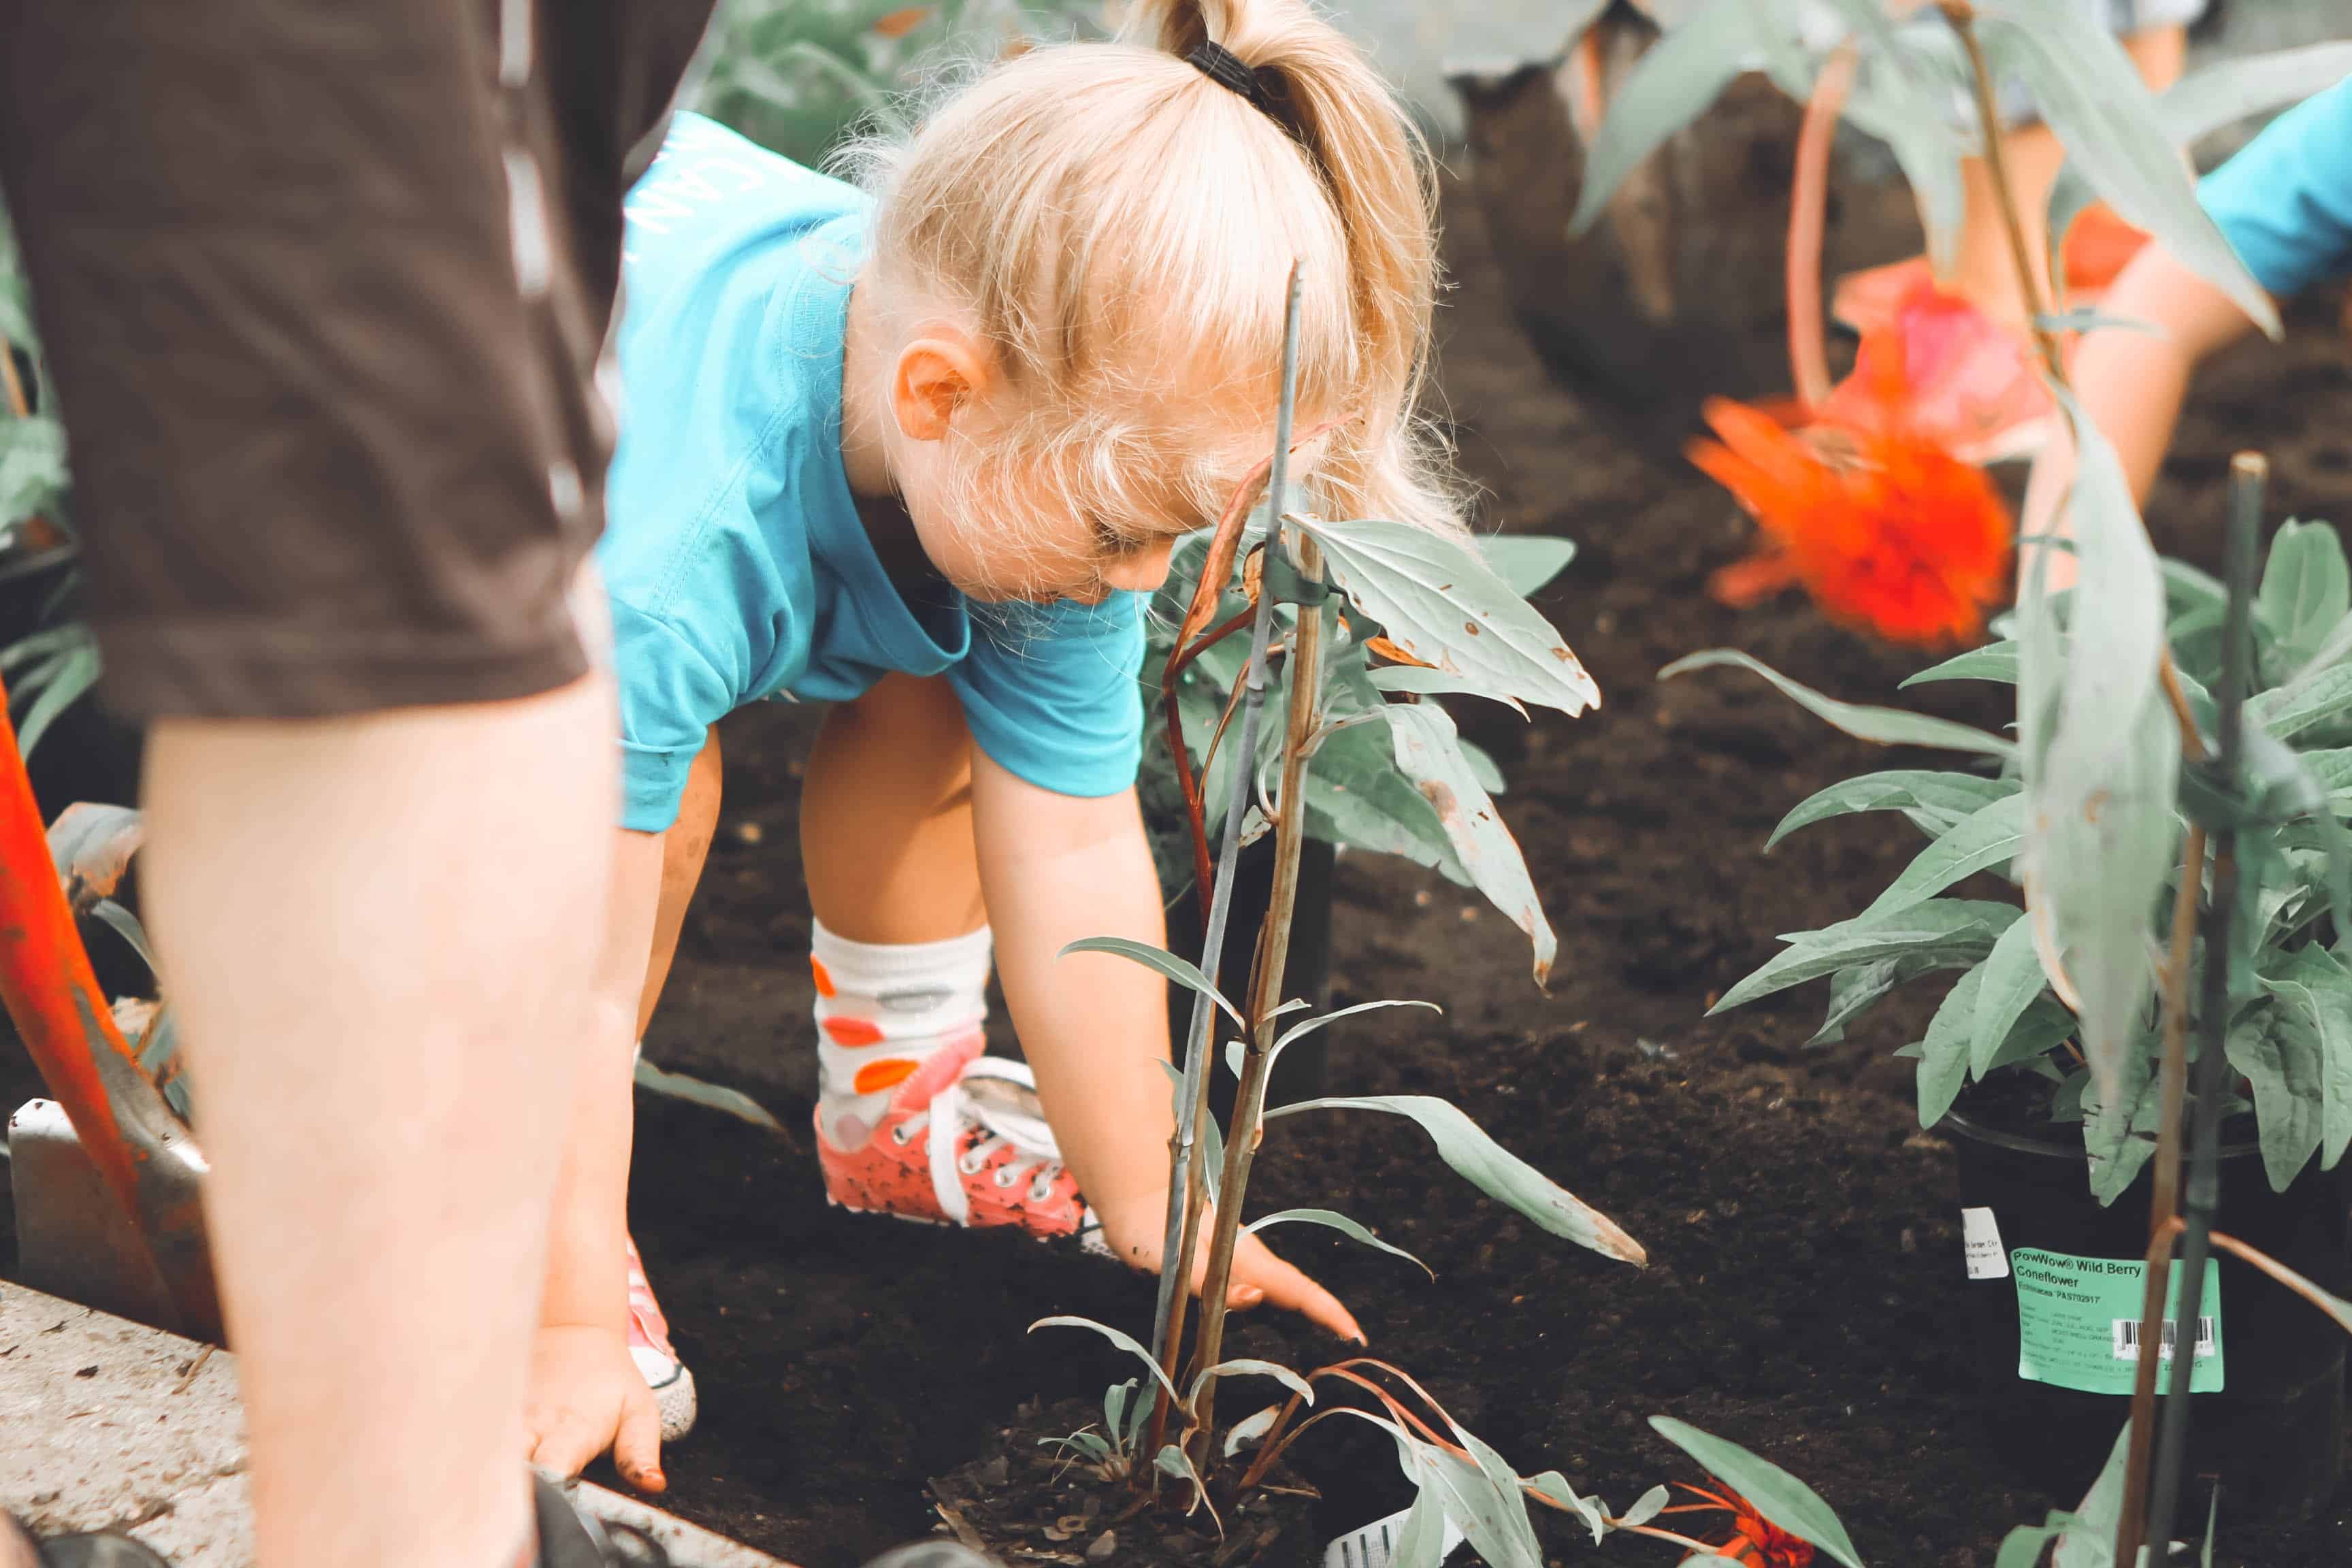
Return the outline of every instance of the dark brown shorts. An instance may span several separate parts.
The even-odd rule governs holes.
[[[89,617],[102,642],[109,702],[132,716],[296,717],[526,696],[563,684],[586,668],[567,593],[599,530],[609,422],[593,384],[617,289],[622,201],[631,153],[657,125],[709,16],[706,0],[0,0],[0,181],[22,244],[48,371],[68,428]]]

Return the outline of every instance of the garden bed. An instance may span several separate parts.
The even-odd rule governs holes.
[[[2090,1475],[2031,1477],[2003,1466],[1993,1409],[1969,1384],[1951,1150],[1916,1129],[1908,1065],[1890,1053],[1925,1024],[1931,994],[1810,1052],[1821,997],[1810,991],[1706,1021],[1705,1002],[1773,951],[1772,936],[1858,910],[1916,848],[1884,817],[1826,825],[1759,856],[1770,825],[1804,794],[1861,765],[1865,751],[1737,675],[1653,681],[1666,660],[1702,646],[1734,644],[1840,694],[1885,700],[1916,661],[1832,629],[1796,600],[1735,616],[1705,599],[1704,575],[1738,552],[1746,526],[1696,473],[1622,449],[1605,424],[1545,380],[1512,324],[1467,203],[1454,203],[1442,381],[1468,468],[1504,528],[1570,534],[1582,553],[1541,601],[1601,681],[1606,706],[1579,721],[1461,706],[1466,731],[1497,754],[1512,786],[1503,801],[1561,938],[1551,995],[1528,983],[1524,939],[1475,897],[1402,862],[1347,857],[1336,876],[1335,1002],[1420,995],[1447,1009],[1356,1023],[1333,1040],[1333,1081],[1349,1090],[1439,1092],[1644,1242],[1654,1262],[1639,1274],[1547,1237],[1447,1178],[1423,1139],[1391,1119],[1342,1114],[1278,1124],[1257,1167],[1256,1204],[1327,1203],[1371,1223],[1438,1269],[1433,1286],[1405,1264],[1291,1226],[1278,1243],[1350,1302],[1381,1353],[1411,1371],[1513,1461],[1628,1500],[1663,1474],[1697,1479],[1644,1422],[1663,1411],[1749,1445],[1804,1477],[1841,1510],[1867,1562],[1989,1568],[2002,1531],[2079,1496]],[[1047,1313],[1087,1313],[1141,1332],[1151,1298],[1141,1278],[999,1237],[955,1235],[844,1215],[822,1205],[806,1121],[813,1086],[793,783],[808,716],[772,708],[740,715],[729,731],[726,819],[650,1051],[666,1063],[753,1088],[794,1130],[788,1145],[684,1106],[643,1102],[635,1200],[640,1243],[704,1393],[704,1426],[667,1461],[675,1507],[815,1568],[840,1564],[937,1523],[924,1483],[982,1455],[1024,1401],[1091,1398],[1130,1370],[1105,1348],[1023,1330]],[[2241,353],[2208,376],[2152,513],[2160,548],[2210,563],[2217,554],[2221,470],[2234,445],[2264,442],[2276,462],[2278,510],[2352,520],[2352,398],[2340,342],[2319,320],[2294,348]],[[1332,1525],[1358,1522],[1408,1501],[1383,1438],[1368,1428],[1309,1459]],[[2222,1563],[2336,1561],[2352,1543],[2352,1511],[2275,1532],[2231,1518],[2224,1499]],[[1246,1319],[1238,1351],[1306,1366],[1332,1349],[1295,1322]],[[2006,690],[1941,688],[1946,712],[1998,724]],[[1607,1560],[1664,1563],[1671,1549],[1623,1540]],[[1563,1529],[1559,1555],[1598,1559]]]
[[[1666,1412],[1741,1442],[1801,1475],[1838,1509],[1869,1563],[1989,1568],[2002,1531],[2077,1497],[2089,1474],[2027,1476],[2003,1464],[1998,1418],[1970,1384],[1951,1150],[1915,1126],[1908,1065],[1890,1054],[1925,1025],[1931,993],[1887,1009],[1840,1044],[1807,1051],[1822,998],[1805,991],[1708,1021],[1706,1000],[1773,951],[1773,933],[1824,924],[1867,903],[1916,847],[1882,817],[1824,825],[1761,857],[1760,842],[1789,805],[1863,763],[1864,752],[1750,679],[1717,673],[1656,685],[1657,667],[1698,647],[1737,645],[1839,695],[1882,700],[1916,662],[1832,628],[1794,600],[1736,616],[1706,600],[1704,576],[1740,552],[1746,526],[1696,473],[1638,451],[1543,376],[1512,324],[1467,203],[1454,203],[1443,380],[1466,463],[1502,527],[1573,536],[1582,553],[1541,601],[1599,679],[1607,705],[1579,721],[1463,706],[1465,731],[1497,755],[1512,784],[1503,802],[1561,939],[1551,995],[1529,984],[1524,939],[1477,899],[1404,863],[1349,856],[1338,868],[1333,1000],[1425,996],[1447,1012],[1376,1016],[1334,1032],[1331,1074],[1346,1090],[1438,1092],[1643,1242],[1653,1264],[1640,1274],[1549,1238],[1445,1177],[1423,1139],[1394,1119],[1342,1114],[1277,1124],[1257,1165],[1255,1207],[1307,1200],[1348,1211],[1430,1262],[1440,1277],[1297,1226],[1277,1242],[1350,1303],[1381,1354],[1410,1371],[1524,1471],[1557,1467],[1580,1487],[1625,1503],[1662,1476],[1699,1479],[1644,1423]],[[847,1216],[823,1205],[807,1121],[814,1084],[794,795],[811,715],[771,705],[729,722],[725,817],[649,1054],[761,1097],[792,1129],[784,1141],[689,1106],[642,1099],[634,1205],[638,1240],[703,1394],[702,1427],[665,1458],[679,1513],[814,1568],[844,1566],[938,1523],[925,1482],[987,1455],[1024,1403],[1089,1399],[1131,1370],[1093,1342],[1023,1333],[1039,1316],[1080,1312],[1142,1332],[1150,1286],[1108,1265],[1017,1242]],[[2307,319],[2296,347],[2239,353],[2206,379],[2151,515],[2160,549],[2209,563],[2216,557],[2221,468],[2233,446],[2262,442],[2274,458],[2276,510],[2352,521],[2352,390],[2330,322]],[[1301,1451],[1334,1528],[1404,1504],[1386,1439],[1369,1430]],[[2234,1518],[2222,1500],[2222,1564],[2340,1561],[2352,1542],[2352,1510],[2288,1530]],[[1293,1321],[1243,1319],[1229,1351],[1311,1367],[1335,1350]],[[1998,724],[2006,690],[1938,688],[1942,711]],[[1665,1563],[1667,1547],[1619,1540],[1606,1561]],[[1552,1521],[1559,1558],[1601,1558]],[[13,1053],[0,1088],[26,1089]]]

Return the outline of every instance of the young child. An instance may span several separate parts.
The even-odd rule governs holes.
[[[2253,330],[2253,322],[2224,293],[2156,246],[2148,246],[2119,276],[2102,307],[2103,314],[2153,326],[2155,332],[2113,328],[2084,338],[2071,374],[2084,414],[2114,445],[2137,502],[2144,502],[2168,447],[2198,363]],[[2261,287],[2280,299],[2352,270],[2352,80],[2319,93],[2281,116],[2199,186],[2201,203]],[[2072,442],[2054,442],[2032,476],[2024,510],[2024,533],[2039,532],[2054,521],[2073,472]],[[2050,587],[2065,587],[2074,576],[2071,552],[2040,552]]]
[[[614,606],[626,787],[591,1077],[576,1109],[534,1375],[536,1462],[570,1472],[609,1447],[631,1483],[661,1488],[652,1381],[671,1398],[674,1432],[691,1397],[625,1232],[631,1053],[658,994],[719,805],[717,720],[766,696],[830,703],[802,795],[821,1069],[815,1134],[827,1198],[857,1210],[1061,1237],[1087,1231],[1136,1268],[1159,1265],[1171,1110],[1163,982],[1123,959],[1056,954],[1087,935],[1163,942],[1162,904],[1136,803],[1143,605],[1180,534],[1211,522],[1273,443],[1286,274],[1303,268],[1298,426],[1329,429],[1297,455],[1314,510],[1460,526],[1412,419],[1427,344],[1435,267],[1428,158],[1402,110],[1355,48],[1298,0],[1139,0],[1117,41],[1041,47],[994,66],[936,110],[907,145],[881,150],[863,194],[684,115],[629,202],[620,363],[626,406],[602,560]],[[1352,1339],[1358,1325],[1329,1294],[1251,1238],[1235,1262],[1234,1304],[1270,1300]],[[991,951],[1034,1075],[980,1054]]]

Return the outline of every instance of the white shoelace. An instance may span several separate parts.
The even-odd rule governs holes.
[[[974,1080],[1001,1082],[1034,1094],[1034,1077],[1027,1064],[982,1055],[971,1060],[955,1079],[936,1092],[928,1109],[900,1123],[892,1135],[903,1145],[929,1127],[929,1167],[936,1198],[947,1220],[961,1226],[969,1224],[970,1203],[964,1178],[980,1173],[998,1149],[1010,1147],[1016,1155],[998,1167],[991,1179],[1000,1187],[1010,1189],[1028,1175],[1030,1201],[1044,1203],[1065,1169],[1053,1131],[1043,1117],[1009,1104],[1003,1093],[967,1094],[964,1085]],[[984,1135],[959,1153],[966,1133],[977,1130]]]

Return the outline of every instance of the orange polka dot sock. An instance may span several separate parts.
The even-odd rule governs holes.
[[[939,1050],[974,1040],[986,1016],[985,988],[992,965],[992,934],[986,925],[964,936],[920,944],[877,944],[849,941],[814,922],[812,940],[819,1061],[819,1123],[824,1138],[837,1149],[852,1152],[864,1146],[889,1104],[892,1092]]]

